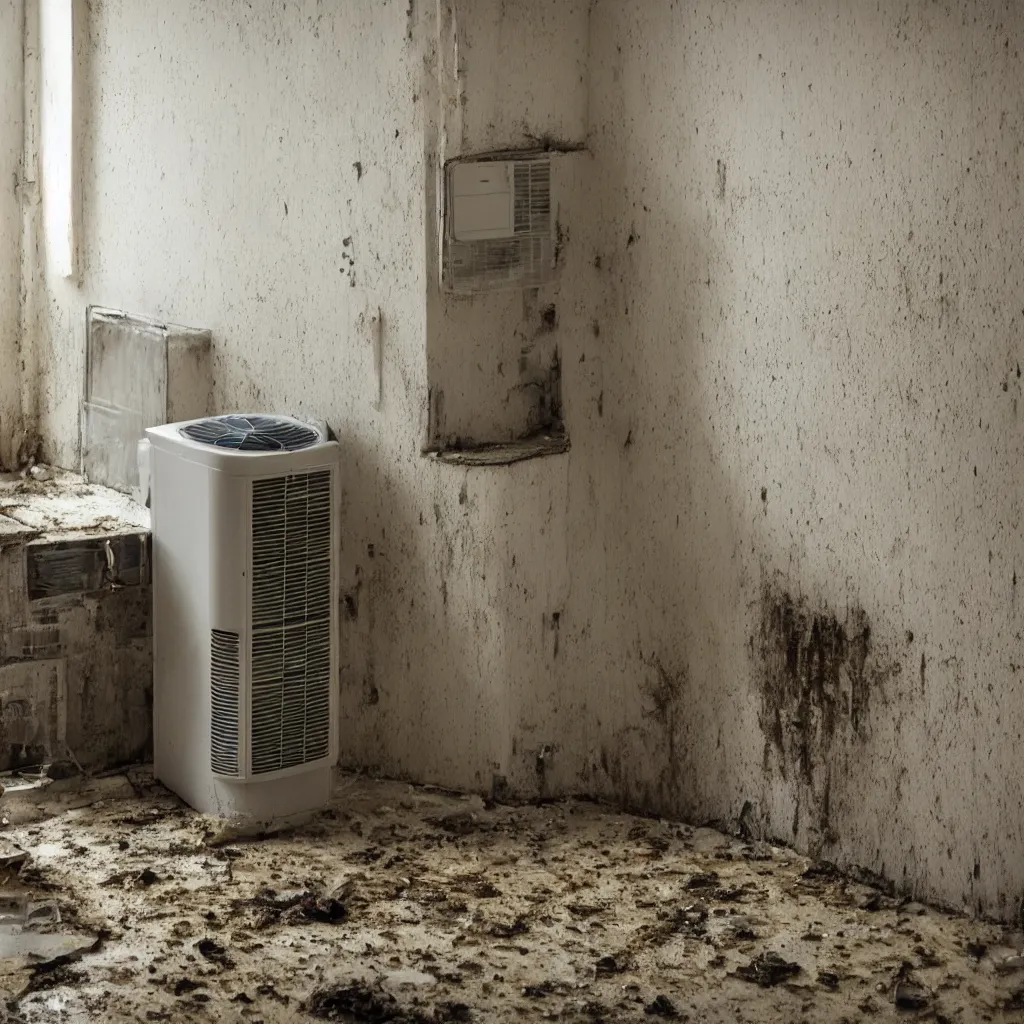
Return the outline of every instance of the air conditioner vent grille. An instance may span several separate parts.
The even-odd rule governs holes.
[[[545,156],[516,160],[513,164],[512,231],[511,237],[463,240],[456,240],[449,220],[445,241],[444,278],[446,287],[453,292],[470,293],[537,286],[551,279],[555,265],[555,251],[552,226],[551,183],[551,161]]]
[[[252,499],[251,763],[252,774],[274,772],[316,761],[328,755],[330,735],[332,479],[330,470],[254,481]]]
[[[283,417],[252,415],[224,415],[195,422],[181,428],[181,433],[193,441],[210,446],[231,449],[243,452],[268,452],[295,451],[307,448],[323,440],[319,432],[311,427]]]
[[[229,776],[237,776],[239,772],[238,728],[239,724],[239,636],[235,633],[217,630],[211,630],[211,768],[214,773]]]

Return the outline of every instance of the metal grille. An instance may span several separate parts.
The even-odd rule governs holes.
[[[280,417],[252,415],[227,415],[203,420],[181,427],[181,433],[193,441],[215,447],[227,448],[243,452],[263,452],[294,451],[309,447],[322,439],[319,433],[311,427]]]
[[[542,284],[552,277],[555,261],[551,216],[551,163],[547,156],[518,161],[513,164],[513,238],[458,240],[449,234],[445,247],[445,284],[453,292],[471,293],[508,288],[519,288]]]
[[[238,634],[219,630],[211,630],[211,770],[219,775],[237,776],[239,772],[238,740],[239,674],[239,655],[240,647]]]
[[[546,160],[529,161],[514,164],[514,230],[516,235],[531,234],[548,234],[550,230],[550,163]]]
[[[277,771],[318,760],[329,753],[331,653],[331,563],[332,511],[330,470],[253,482],[252,508],[251,748],[251,772],[257,774]]]

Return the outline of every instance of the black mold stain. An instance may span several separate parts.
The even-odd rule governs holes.
[[[677,738],[683,721],[684,699],[688,679],[686,670],[670,671],[658,656],[642,659],[655,673],[654,682],[645,688],[645,694],[652,708],[646,715],[655,722],[663,738],[662,766],[659,778],[659,806],[677,806],[682,793],[682,774],[683,766],[678,755]]]
[[[920,682],[922,695],[925,691],[926,685],[926,656],[922,652],[920,666]]]
[[[819,844],[831,839],[831,785],[833,768],[841,772],[843,761],[869,737],[870,708],[886,680],[899,672],[899,665],[886,663],[872,644],[872,630],[864,609],[851,606],[842,619],[826,607],[812,608],[805,598],[793,598],[785,589],[767,583],[762,594],[762,623],[753,647],[759,663],[761,698],[760,724],[765,737],[764,759],[766,771],[774,767],[794,787],[798,809],[802,806],[805,827],[816,829]]]
[[[631,248],[639,239],[639,236],[636,234],[635,227],[632,227],[626,243],[627,248]]]
[[[468,481],[464,480],[461,486],[458,499],[460,506],[466,505],[468,500]]]
[[[505,776],[500,774],[492,774],[490,799],[493,804],[510,803],[513,797],[511,788]]]
[[[604,393],[605,392],[601,391],[598,396],[597,403],[597,408],[598,416],[603,418],[604,398]]]
[[[754,823],[756,822],[756,814],[754,804],[749,800],[745,800],[737,820],[737,825],[736,829],[741,838],[748,840],[756,839]]]
[[[557,611],[552,613],[551,622],[551,628],[554,635],[553,648],[553,656],[556,660],[559,654],[560,636],[560,619],[561,613]]]
[[[766,504],[767,498],[767,487],[762,487],[760,493],[761,501]]]
[[[537,779],[539,797],[544,798],[546,789],[546,777],[549,764],[555,754],[556,748],[550,744],[544,744],[537,752],[535,758],[535,771]]]
[[[555,236],[554,259],[556,265],[560,264],[566,246],[569,240],[569,232],[562,224],[560,220],[556,219],[555,228]]]
[[[560,137],[552,133],[543,133],[539,135],[527,134],[530,143],[529,150],[540,150],[544,152],[554,152],[569,153],[585,151],[587,145],[583,142],[579,142]]]
[[[632,446],[634,442],[633,439],[633,432],[631,427],[627,434],[623,447],[628,448]]]
[[[542,421],[542,425],[549,430],[564,431],[561,384],[561,362],[559,350],[557,348],[552,353],[551,362],[548,373],[548,417]]]
[[[557,310],[555,304],[551,303],[544,307],[541,313],[542,330],[549,331],[554,330],[557,325]]]
[[[442,389],[432,390],[428,394],[428,407],[430,415],[431,431],[432,438],[435,443],[440,441],[444,435],[445,417],[444,393]]]
[[[363,697],[363,703],[368,706],[374,706],[379,704],[380,698],[379,692],[372,675],[364,679],[363,688],[364,692]]]
[[[717,198],[724,201],[726,193],[726,163],[720,159],[716,161],[717,165],[716,173],[717,183]]]

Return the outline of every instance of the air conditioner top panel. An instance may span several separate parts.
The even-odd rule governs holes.
[[[320,428],[291,417],[266,414],[238,413],[181,422],[147,429],[146,434],[154,448],[171,452],[179,457],[234,474],[260,476],[294,471],[337,462],[338,444],[329,440]]]

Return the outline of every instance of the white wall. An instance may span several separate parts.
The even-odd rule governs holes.
[[[528,498],[537,469],[469,474],[421,458],[427,411],[426,332],[425,93],[422,38],[436,36],[435,13],[427,4],[408,5],[367,0],[329,7],[319,2],[195,3],[144,9],[128,0],[105,0],[79,20],[82,167],[79,285],[48,272],[37,350],[40,365],[40,410],[48,457],[65,466],[78,464],[77,413],[83,371],[85,306],[92,302],[213,330],[216,410],[263,409],[325,418],[339,435],[344,453],[342,752],[344,761],[457,786],[489,787],[493,773],[506,772],[518,701],[540,706],[528,683],[543,664],[542,636],[525,641],[511,623],[541,621],[546,589],[529,566],[564,565],[564,529],[557,523],[540,539],[536,527],[548,503]],[[368,294],[383,310],[383,401],[374,409],[372,354],[350,329],[350,308],[357,293]],[[507,565],[515,557],[533,596],[510,589]]]
[[[428,136],[429,155],[440,167],[449,159],[502,150],[565,149],[584,144],[587,132],[589,5],[583,0],[517,0],[439,0],[438,79],[434,101],[438,123]],[[503,291],[473,297],[428,291],[428,372],[431,402],[429,443],[438,445],[511,441],[533,431],[544,416],[538,405],[551,402],[546,390],[560,340],[561,279],[529,292]],[[554,212],[559,238],[569,238],[575,195],[589,164],[584,154],[553,157],[552,174]],[[573,249],[560,245],[561,278],[574,278]],[[429,277],[437,282],[437,240],[431,235]],[[542,316],[555,307],[555,329]]]
[[[574,588],[566,623],[588,632],[569,657],[591,671],[566,684],[589,698],[595,740],[613,771],[601,787],[663,812],[736,820],[744,807],[756,828],[834,858],[872,868],[919,892],[1007,916],[1019,913],[1024,892],[1024,780],[1014,764],[1024,726],[1022,535],[1021,331],[1024,324],[1024,193],[1021,186],[1024,17],[1017,3],[913,3],[899,7],[829,3],[602,3],[592,13],[590,142],[600,177],[589,206],[603,213],[592,240],[603,261],[593,281],[601,339],[585,351],[590,382],[579,377],[568,419],[574,440],[569,529]],[[603,417],[579,416],[603,392]]]
[[[589,80],[556,109],[524,99],[522,124],[490,69],[529,63],[529,34],[496,30],[495,5],[456,5],[465,63],[452,101],[449,3],[414,6],[360,0],[334,15],[315,2],[194,4],[144,14],[126,0],[91,7],[80,288],[52,280],[41,347],[43,420],[52,456],[74,463],[84,307],[91,300],[214,330],[218,408],[253,406],[327,417],[345,444],[343,760],[422,780],[486,788],[497,774],[520,793],[590,792],[663,813],[736,822],[845,862],[877,869],[917,893],[1012,917],[1024,893],[1022,780],[1012,755],[1024,729],[1017,583],[1024,559],[1019,529],[1021,258],[1021,16],[1012,4],[915,2],[897,11],[818,0],[777,5],[598,1],[588,16]],[[501,145],[583,122],[590,126],[577,194],[567,198],[568,262],[557,289],[563,392],[572,453],[498,469],[461,470],[422,459],[429,373],[450,369],[452,353],[486,351],[489,299],[447,309],[434,293],[433,158],[457,145]],[[368,357],[348,330],[347,235],[359,285],[379,296],[385,319],[384,405],[370,407]],[[578,32],[565,30],[565,66],[548,61],[565,92],[564,66],[580,67]],[[528,0],[499,6],[515,24],[537,13]],[[491,319],[503,331],[519,313],[513,306]],[[568,1],[557,9],[574,26],[581,9]]]
[[[13,468],[21,436],[20,302],[22,217],[16,183],[20,178],[24,135],[23,66],[23,0],[0,0],[0,469]]]

